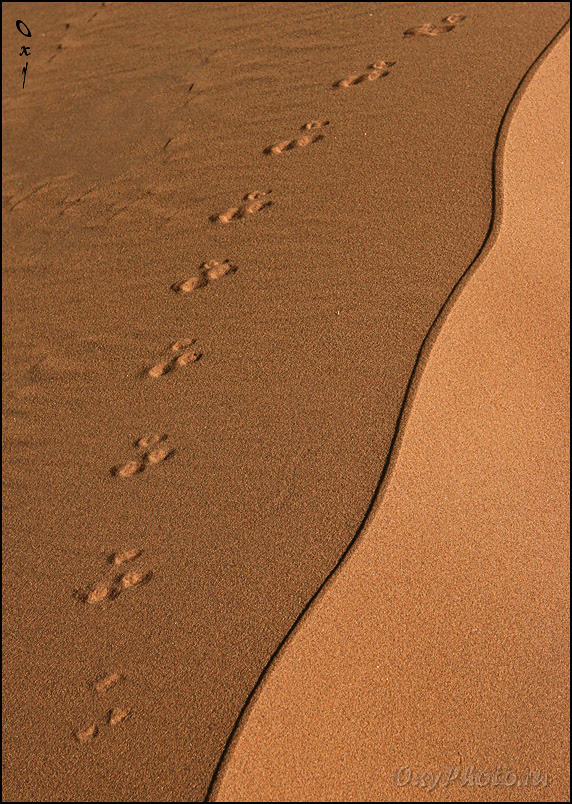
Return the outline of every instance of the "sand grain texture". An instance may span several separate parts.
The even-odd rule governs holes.
[[[350,553],[292,634],[262,682],[232,744],[211,799],[221,801],[569,801],[568,677],[569,443],[569,36],[568,32],[556,42],[524,90],[500,140],[499,209],[491,244],[452,303],[424,361],[390,473],[373,513]]]
[[[233,724],[267,661],[354,535],[375,490],[422,338],[484,239],[491,212],[491,156],[501,117],[522,75],[567,19],[567,3],[210,3],[7,3],[3,4],[4,620],[4,796],[16,800],[202,800]],[[404,37],[404,30],[454,14],[465,14],[463,23],[437,37]],[[278,154],[264,154],[269,145],[300,140],[309,121],[329,121],[322,140]],[[26,87],[22,92],[19,17],[33,33]],[[174,366],[170,344],[196,341],[202,359]],[[392,62],[389,74],[334,89],[335,81]],[[94,684],[112,672],[123,676],[104,703],[94,696]],[[133,550],[140,554],[123,575],[106,557]],[[167,434],[167,448],[136,446],[153,433]],[[73,735],[96,722],[98,734],[81,745]],[[112,728],[105,718],[111,708],[132,713]],[[210,219],[242,205],[249,208],[224,224]],[[84,605],[93,589],[98,605]]]

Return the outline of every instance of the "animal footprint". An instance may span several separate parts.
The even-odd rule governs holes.
[[[75,736],[78,742],[82,744],[87,744],[93,741],[97,737],[99,730],[97,724],[93,724],[88,727],[84,729],[81,729],[75,732]]]
[[[116,707],[108,710],[104,718],[98,723],[93,723],[85,729],[80,729],[75,732],[75,738],[81,744],[88,744],[94,741],[99,734],[101,729],[109,726],[114,727],[126,721],[132,714],[132,710],[128,708],[122,708]]]
[[[152,435],[144,437],[138,439],[134,442],[134,446],[138,449],[144,450],[156,445],[157,444],[165,441],[169,437],[165,434],[152,434]]]
[[[230,223],[231,221],[240,219],[271,206],[272,202],[266,198],[273,191],[269,190],[264,192],[256,191],[246,194],[243,199],[244,203],[237,207],[233,207],[222,213],[213,215],[210,218],[211,222]]]
[[[374,81],[389,74],[396,61],[382,60],[378,60],[369,65],[366,72],[356,75],[349,76],[334,82],[333,86],[337,88],[345,88],[359,84],[368,81]]]
[[[111,469],[111,473],[112,475],[123,478],[132,476],[143,471],[144,469],[144,464],[142,460],[138,459],[127,461],[127,462]]]
[[[303,147],[325,139],[324,133],[308,133],[329,125],[329,120],[324,121],[312,121],[302,126],[301,130],[307,132],[301,136],[291,140],[284,141],[274,145],[269,146],[263,150],[265,154],[279,154],[293,149],[297,147]]]
[[[117,577],[116,581],[122,590],[126,590],[147,583],[151,580],[153,575],[150,570],[146,573],[139,571],[131,571]]]
[[[118,725],[126,720],[133,712],[129,709],[114,708],[110,709],[106,716],[106,721],[110,726],[114,726]]]
[[[173,450],[164,445],[160,445],[148,451],[143,458],[145,466],[153,465],[161,463],[173,454]]]
[[[100,582],[86,590],[76,590],[73,595],[84,604],[93,605],[101,603],[105,601],[114,599],[119,593],[115,583],[111,582]]]
[[[302,131],[310,131],[319,128],[327,127],[331,122],[328,120],[319,121],[321,120],[315,120],[307,123],[300,127]]]
[[[87,605],[96,605],[106,601],[116,599],[122,592],[148,583],[153,577],[152,571],[130,570],[117,574],[109,580],[100,582],[85,590],[76,590],[73,595],[81,602]],[[107,557],[107,563],[115,567],[119,567],[137,559],[144,553],[140,549],[131,549],[126,551],[114,552]],[[96,682],[95,688],[98,693],[104,692],[124,677],[118,673],[112,673]]]
[[[142,451],[142,455],[136,458],[114,467],[110,471],[112,476],[124,478],[133,476],[144,471],[150,466],[158,464],[171,457],[175,454],[175,450],[171,449],[163,443],[167,439],[167,435],[152,435],[152,436],[141,438],[136,441],[134,445],[136,448]]]
[[[153,575],[152,571],[145,573],[138,571],[133,571],[128,573],[118,575],[110,582],[97,584],[93,587],[85,591],[77,591],[73,594],[79,601],[87,605],[96,605],[104,602],[108,600],[114,600],[124,591],[147,583],[152,579]]]
[[[191,348],[197,340],[189,340],[185,339],[173,343],[166,358],[145,370],[144,374],[155,379],[173,371],[196,362],[202,357],[202,353]]]
[[[170,287],[176,293],[186,294],[203,287],[216,280],[225,276],[233,274],[238,270],[236,266],[231,265],[228,260],[221,261],[211,260],[201,264],[198,274],[186,280],[179,281]]]
[[[102,694],[106,692],[122,680],[124,676],[118,672],[113,672],[98,680],[94,685],[97,694]]]
[[[454,14],[443,18],[440,23],[424,23],[418,26],[411,27],[404,32],[404,37],[423,36],[436,36],[453,30],[458,23],[466,19],[466,16],[461,14]]]
[[[111,553],[107,558],[108,563],[114,566],[119,566],[139,558],[143,554],[143,550],[135,549],[124,551]]]

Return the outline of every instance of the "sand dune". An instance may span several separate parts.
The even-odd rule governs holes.
[[[519,79],[568,17],[567,3],[250,3],[7,3],[3,4],[4,610],[4,795],[15,800],[201,800],[238,714],[269,658],[355,534],[376,487],[420,344],[451,289],[475,256],[486,234],[491,212],[491,156],[500,120]],[[16,19],[23,19],[33,33],[25,90]],[[100,681],[117,675],[120,680],[98,692]],[[135,556],[115,566],[111,555]]]
[[[498,216],[489,247],[450,306],[423,362],[391,472],[376,508],[351,552],[298,626],[265,677],[237,733],[212,795],[212,801],[569,801],[568,673],[569,441],[569,305],[569,36],[566,32],[541,63],[507,121],[500,147]]]

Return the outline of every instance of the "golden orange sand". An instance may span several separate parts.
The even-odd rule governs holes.
[[[351,552],[303,619],[270,668],[242,722],[216,784],[212,801],[569,801],[568,583],[569,531],[569,251],[569,36],[568,32],[553,47],[520,97],[501,139],[498,218],[488,249],[451,305],[423,363],[389,476],[373,513]]]
[[[4,593],[4,796],[14,800],[201,800],[238,714],[267,661],[355,535],[378,482],[421,342],[453,287],[481,247],[491,216],[491,156],[502,115],[524,73],[568,18],[568,3],[4,3],[3,7]],[[22,91],[18,17],[32,29],[29,73]],[[307,131],[324,138],[274,154],[267,147],[307,137]],[[115,672],[123,679],[100,697],[93,686]],[[403,34],[425,22],[438,27],[436,36]],[[108,557],[130,551],[138,556],[118,569]],[[111,729],[109,711],[132,713]],[[362,80],[334,87],[350,75]],[[441,24],[452,14],[466,19]]]

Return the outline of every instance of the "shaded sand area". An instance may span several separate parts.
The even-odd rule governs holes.
[[[211,799],[222,801],[569,801],[568,583],[569,533],[569,255],[569,35],[559,38],[524,88],[504,126],[498,152],[498,207],[491,243],[448,308],[424,356],[395,453],[378,502],[355,546],[298,625],[264,678],[230,748]]]
[[[491,157],[501,117],[520,79],[569,16],[566,3],[306,3],[302,4],[6,3],[3,7],[4,275],[4,730],[5,796],[18,800],[201,800],[240,709],[271,655],[354,536],[378,482],[420,343],[448,295],[479,250],[491,215]],[[26,87],[22,90],[19,17],[32,32]]]

